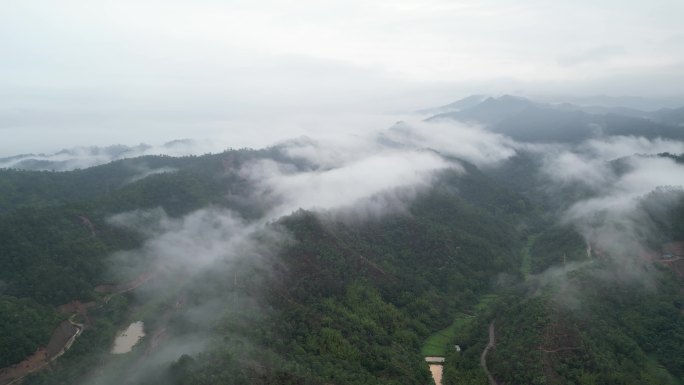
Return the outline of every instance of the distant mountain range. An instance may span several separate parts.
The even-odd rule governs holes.
[[[556,104],[543,103],[516,96],[507,95],[496,98],[492,97],[482,99],[482,95],[474,95],[432,110],[441,112],[427,119],[428,121],[453,120],[484,125],[489,130],[509,136],[516,140],[530,142],[556,142],[569,143],[578,142],[594,137],[616,135],[626,135],[643,136],[649,138],[684,139],[684,107],[659,109],[654,111],[642,111],[625,107],[581,106],[568,103]]]
[[[420,110],[415,112],[428,117],[427,121],[451,120],[482,125],[488,130],[508,136],[518,141],[538,143],[576,143],[595,137],[618,135],[642,136],[647,138],[684,139],[684,107],[674,108],[662,108],[649,111],[630,107],[636,105],[649,105],[639,98],[614,98],[604,97],[578,101],[605,102],[601,105],[595,104],[552,103],[540,102],[517,96],[506,95],[498,97],[476,94],[442,106]],[[23,154],[0,158],[0,168],[9,168],[39,171],[66,171],[90,167],[125,158],[161,154],[174,156],[195,155],[223,150],[214,146],[188,139],[170,141],[158,147],[143,143],[133,146],[122,145],[75,147],[48,154]],[[615,106],[619,102],[627,103],[628,107]]]
[[[116,160],[141,156],[162,154],[179,156],[197,153],[200,147],[198,143],[189,139],[181,139],[167,142],[160,146],[154,146],[142,143],[134,146],[128,146],[119,144],[103,147],[94,146],[78,147],[61,150],[55,153],[47,154],[23,154],[0,158],[0,168],[9,168],[38,171],[68,171],[81,168],[86,168],[110,162]]]

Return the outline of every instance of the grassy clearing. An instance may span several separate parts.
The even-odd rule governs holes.
[[[456,344],[455,337],[457,333],[475,319],[473,315],[459,313],[456,317],[451,325],[433,334],[427,338],[421,349],[422,356],[446,356],[450,349],[453,349],[453,345]],[[499,297],[494,294],[485,294],[480,297],[480,301],[472,308],[475,313],[479,313],[487,310],[491,303]]]
[[[453,349],[454,340],[457,330],[465,325],[472,320],[472,317],[467,316],[464,314],[459,314],[450,326],[431,335],[425,342],[421,350],[423,356],[445,356],[447,353],[449,348]]]
[[[480,301],[474,307],[475,312],[479,313],[484,311],[488,309],[492,302],[493,302],[499,298],[499,296],[495,294],[485,294],[480,297]]]

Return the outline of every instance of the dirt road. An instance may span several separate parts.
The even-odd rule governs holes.
[[[133,280],[123,284],[115,285],[102,285],[95,288],[95,292],[108,293],[98,304],[94,303],[81,304],[78,300],[68,304],[60,306],[61,311],[71,313],[71,316],[58,327],[53,334],[53,339],[60,328],[64,330],[68,330],[68,336],[64,336],[63,340],[58,340],[56,347],[52,347],[52,339],[47,348],[43,347],[21,362],[6,368],[0,368],[0,385],[11,385],[19,383],[24,377],[30,373],[41,370],[60,357],[68,350],[69,350],[85,328],[84,324],[75,321],[75,317],[80,314],[87,319],[87,310],[89,307],[100,306],[107,303],[112,296],[116,294],[121,294],[135,289],[146,283],[154,277],[155,272],[146,272],[141,274]]]
[[[0,370],[0,384],[9,385],[17,384],[29,374],[44,368],[64,354],[73,344],[84,328],[83,324],[75,322],[74,317],[78,314],[74,314],[68,320],[64,322],[65,325],[70,326],[73,334],[68,337],[59,351],[54,355],[50,357],[49,350],[51,349],[42,348],[32,355],[20,363],[11,367]],[[65,328],[64,324],[59,326]]]
[[[489,340],[487,345],[483,351],[480,358],[480,363],[488,378],[490,385],[498,385],[498,384],[489,371],[487,366],[486,359],[487,354],[491,348],[495,347],[495,328],[493,320],[489,325]]]

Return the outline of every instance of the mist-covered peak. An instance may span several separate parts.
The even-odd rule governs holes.
[[[434,115],[452,112],[456,112],[468,108],[473,107],[478,104],[479,104],[488,98],[488,95],[478,94],[468,96],[451,103],[437,107],[430,108],[418,110],[417,113],[427,115]]]
[[[430,120],[447,119],[454,119],[462,121],[471,121],[488,124],[492,124],[515,115],[534,104],[533,102],[524,98],[510,95],[506,95],[497,98],[493,97],[489,97],[478,103],[470,107],[457,111],[439,114],[428,119]]]
[[[537,143],[578,143],[591,138],[606,136],[623,135],[642,136],[647,138],[684,139],[681,127],[684,123],[684,108],[672,109],[663,109],[650,112],[646,112],[626,107],[582,106],[566,102],[555,104],[543,103],[512,95],[505,95],[497,98],[491,97],[474,106],[458,111],[440,114],[430,117],[427,121],[452,120],[485,126],[488,130],[508,136],[518,141]]]

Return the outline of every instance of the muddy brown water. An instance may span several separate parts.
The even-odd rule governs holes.
[[[124,330],[118,334],[115,340],[112,348],[111,353],[116,354],[121,354],[130,352],[134,346],[138,343],[141,338],[145,336],[144,329],[144,323],[141,321],[137,321],[132,323]]]

